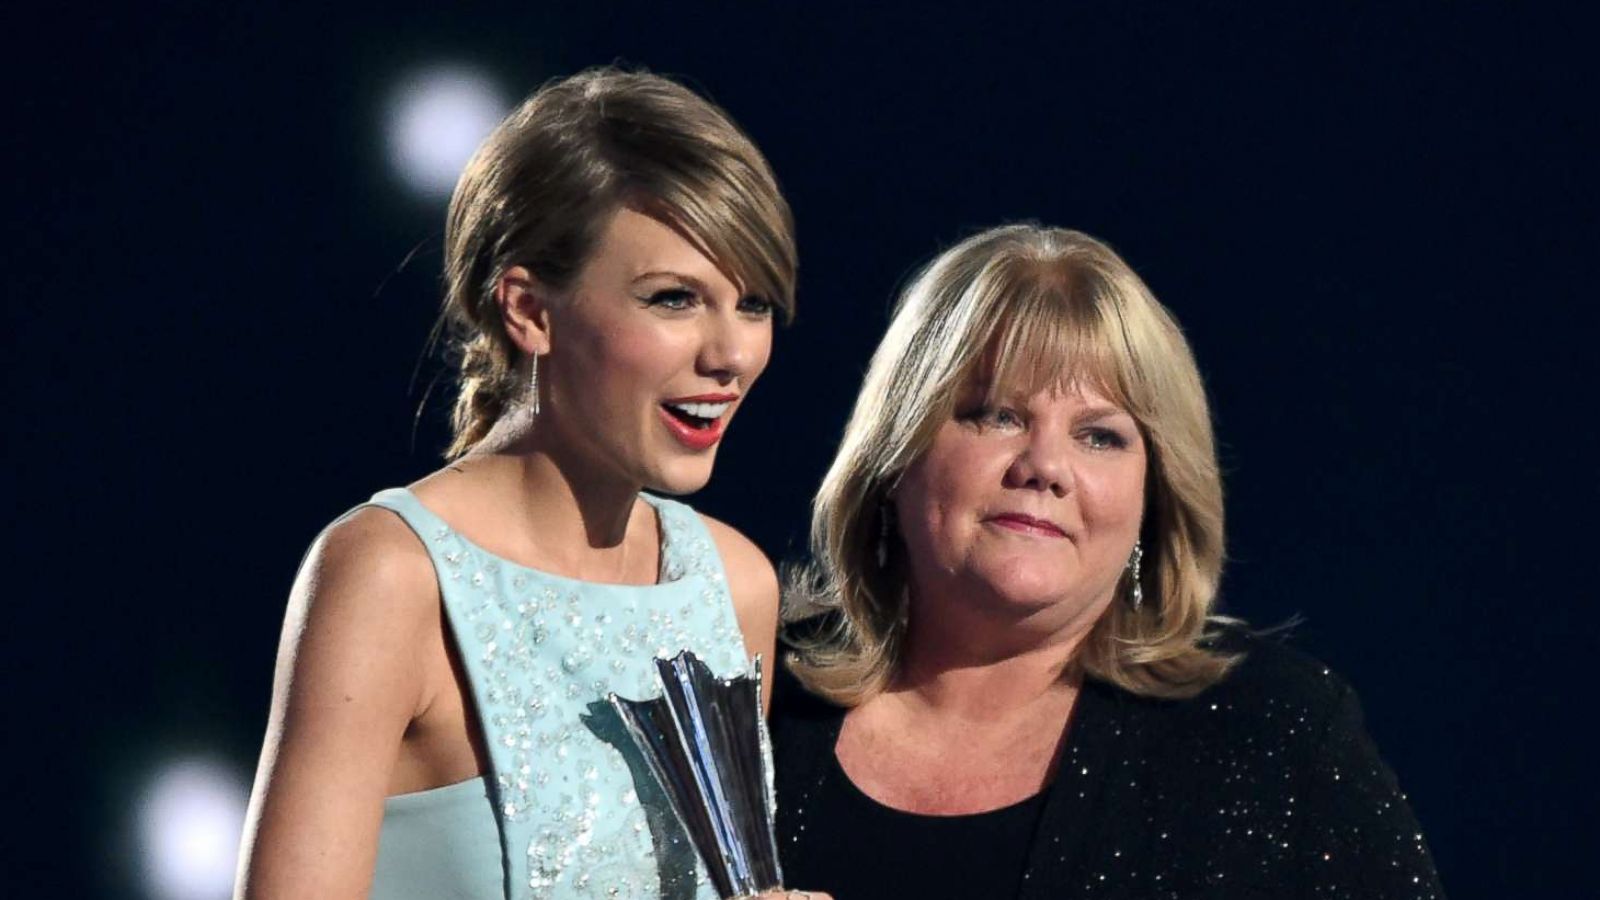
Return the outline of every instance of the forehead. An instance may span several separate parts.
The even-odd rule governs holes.
[[[580,280],[595,278],[632,281],[652,276],[675,277],[694,282],[703,289],[717,295],[737,295],[740,287],[678,229],[654,217],[624,207],[618,209],[607,222],[591,256],[580,275]]]

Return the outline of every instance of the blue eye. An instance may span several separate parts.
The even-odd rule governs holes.
[[[679,288],[661,290],[653,293],[645,299],[647,306],[658,307],[670,310],[686,310],[693,306],[696,299],[695,294],[691,291]]]
[[[1006,428],[1021,427],[1022,419],[1014,410],[1003,407],[993,407],[977,406],[959,417],[983,428]]]
[[[738,306],[740,312],[756,317],[767,317],[773,315],[775,304],[764,298],[756,296],[748,296],[740,299]]]
[[[1128,440],[1120,433],[1110,428],[1090,428],[1084,432],[1083,439],[1091,449],[1100,450],[1108,450],[1123,449],[1128,446]]]

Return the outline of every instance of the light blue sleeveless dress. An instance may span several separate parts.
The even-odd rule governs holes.
[[[660,582],[647,586],[596,584],[549,574],[501,559],[466,540],[403,488],[379,492],[368,504],[395,511],[421,539],[434,563],[445,610],[471,687],[492,770],[485,778],[387,799],[371,896],[377,900],[533,900],[598,897],[715,900],[716,896],[686,835],[605,697],[611,690],[631,699],[658,696],[653,659],[690,648],[724,678],[750,670],[720,558],[701,518],[681,502],[641,495],[657,512],[662,534]]]

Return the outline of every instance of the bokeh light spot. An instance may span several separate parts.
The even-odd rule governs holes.
[[[437,66],[420,71],[403,80],[393,94],[388,111],[387,136],[391,161],[405,185],[430,200],[449,196],[465,163],[508,110],[499,89],[489,78],[469,68],[457,66]]]
[[[231,896],[248,796],[245,780],[233,771],[211,762],[191,759],[175,761],[157,772],[140,800],[139,815],[142,860],[148,894],[160,900],[220,900]]]

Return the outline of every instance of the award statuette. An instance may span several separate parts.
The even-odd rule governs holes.
[[[779,888],[782,879],[774,831],[775,805],[770,743],[761,711],[761,664],[758,656],[750,674],[722,680],[689,650],[672,657],[655,659],[663,696],[649,701],[628,700],[612,693],[608,697],[665,793],[699,854],[720,897],[729,900]]]

